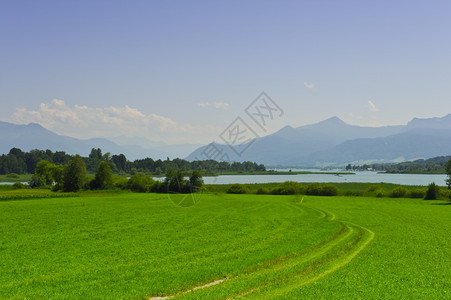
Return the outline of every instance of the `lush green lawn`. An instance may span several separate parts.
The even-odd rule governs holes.
[[[450,213],[451,205],[437,205],[445,202],[407,199],[390,199],[382,198],[204,194],[195,206],[185,208],[175,207],[166,195],[97,193],[74,198],[41,199],[0,202],[0,298],[110,298],[140,299],[175,294],[183,298],[231,298],[240,296],[246,298],[421,298],[450,298]],[[223,278],[229,279],[214,286],[185,294],[181,292]]]

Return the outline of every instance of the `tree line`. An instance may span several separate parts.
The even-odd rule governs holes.
[[[383,171],[389,173],[395,173],[418,174],[447,174],[447,163],[451,160],[451,156],[441,156],[429,159],[420,159],[413,161],[397,163],[368,164],[360,165],[353,165],[349,164],[346,166],[346,170],[354,170],[358,171],[371,169],[379,171]]]
[[[108,152],[103,154],[101,148],[93,148],[88,157],[80,157],[86,167],[88,173],[92,173],[96,172],[100,162],[104,162],[108,163],[113,173],[118,174],[136,174],[142,172],[150,173],[156,175],[163,175],[169,170],[179,170],[186,173],[195,169],[205,175],[213,175],[224,172],[257,172],[266,171],[265,165],[252,162],[219,162],[214,160],[196,161],[191,162],[178,158],[171,160],[169,158],[165,160],[148,158],[140,159],[129,161],[124,154],[112,155]],[[20,149],[16,148],[12,148],[8,154],[4,154],[0,156],[0,174],[7,174],[11,173],[22,174],[34,174],[38,163],[43,160],[56,165],[66,165],[75,157],[63,151],[52,152],[51,150],[32,150],[28,152],[24,152]]]
[[[149,176],[142,173],[134,174],[130,178],[114,176],[109,163],[105,161],[101,161],[98,165],[94,177],[87,176],[87,169],[82,157],[76,155],[65,165],[59,165],[43,160],[38,162],[31,180],[28,185],[32,188],[50,188],[54,191],[75,192],[83,189],[88,190],[120,189],[129,190],[136,192],[157,192],[188,193],[195,192],[202,188],[203,182],[200,172],[193,170],[187,180],[184,174],[181,170],[167,170],[164,181],[158,181]]]

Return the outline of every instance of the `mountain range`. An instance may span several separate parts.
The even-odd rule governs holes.
[[[377,127],[364,127],[347,124],[337,117],[333,117],[318,123],[295,128],[287,126],[272,134],[251,141],[248,148],[239,156],[227,145],[213,143],[214,147],[223,153],[227,153],[228,157],[231,161],[253,161],[270,166],[282,166],[323,167],[342,166],[349,163],[353,164],[395,162],[407,161],[422,158],[426,158],[451,154],[451,113],[441,118],[420,119],[415,118],[405,125]],[[186,158],[189,160],[210,158],[205,155],[208,145],[197,149]],[[245,144],[242,149],[246,148]]]
[[[228,145],[213,143],[217,150],[227,154],[230,161],[251,161],[264,164],[268,166],[311,167],[327,167],[342,166],[349,163],[354,164],[394,162],[400,162],[423,158],[428,158],[451,154],[451,113],[443,117],[424,119],[415,118],[405,125],[377,127],[364,127],[347,124],[337,117],[333,117],[315,124],[307,125],[295,128],[287,126],[272,134],[251,141],[248,148],[239,157]],[[176,145],[168,145],[162,142],[156,142],[140,137],[117,136],[113,141],[104,138],[80,139],[56,134],[35,123],[31,123],[27,125],[19,125],[0,121],[0,153],[8,153],[11,148],[16,147],[26,151],[36,149],[58,151],[64,151],[71,154],[89,155],[92,148],[100,148],[105,153],[118,154],[122,153],[130,160],[148,157],[155,159],[163,159],[180,157],[192,161],[212,158],[203,154],[209,145],[184,144]]]
[[[124,154],[129,160],[133,160],[148,157],[155,159],[161,159],[182,157],[186,156],[201,145],[193,144],[167,145],[161,142],[152,142],[143,138],[134,138],[119,136],[112,141],[104,138],[80,139],[56,134],[35,123],[31,123],[27,125],[19,125],[0,121],[0,153],[8,153],[12,147],[19,148],[24,151],[29,151],[34,149],[58,151],[64,151],[70,154],[79,154],[84,156],[88,156],[92,148],[98,148],[102,149],[103,153],[109,152],[112,154]]]

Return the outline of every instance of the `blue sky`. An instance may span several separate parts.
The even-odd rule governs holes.
[[[436,117],[451,113],[451,1],[143,1],[1,1],[0,6],[0,100],[2,104],[0,120],[21,123],[37,122],[55,132],[82,138],[98,136],[112,137],[120,135],[140,136],[169,143],[205,143],[218,139],[219,134],[238,116],[245,117],[244,110],[263,90],[284,110],[284,115],[267,125],[270,133],[286,125],[300,126],[336,116],[351,124],[370,126],[404,124],[414,117]]]

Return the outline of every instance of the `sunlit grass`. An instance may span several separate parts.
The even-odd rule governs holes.
[[[84,193],[78,198],[43,199],[0,202],[0,298],[109,298],[143,299],[153,296],[175,295],[182,298],[232,298],[238,296],[251,299],[260,298],[312,299],[325,298],[416,298],[429,299],[448,298],[450,291],[449,281],[450,275],[450,205],[443,201],[365,197],[336,197],[203,194],[195,203],[182,207],[173,203],[187,200],[186,195],[138,194],[109,191]],[[229,280],[207,288],[185,293],[194,287],[225,278]]]

